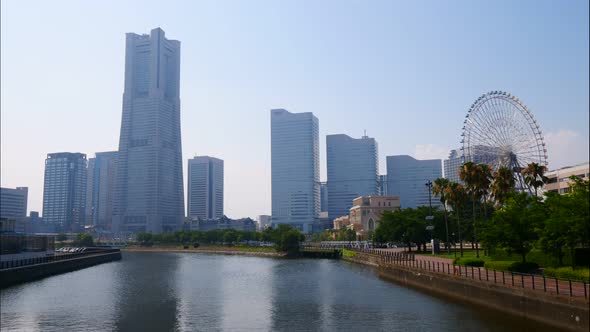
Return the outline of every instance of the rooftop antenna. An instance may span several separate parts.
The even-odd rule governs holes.
[[[366,131],[366,130],[365,128],[363,138],[367,138]]]

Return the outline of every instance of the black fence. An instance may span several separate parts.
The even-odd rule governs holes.
[[[68,253],[62,254],[58,253],[53,255],[41,257],[35,257],[17,260],[4,261],[0,262],[0,269],[6,269],[19,267],[39,264],[50,263],[65,260],[79,258],[92,255],[106,253],[115,252],[119,252],[119,249],[105,249],[101,248],[99,249],[89,250],[83,253]]]
[[[575,281],[568,279],[561,279],[542,275],[522,273],[509,271],[502,271],[490,270],[480,267],[472,267],[456,265],[439,261],[432,261],[425,257],[422,259],[416,259],[415,255],[407,252],[395,252],[376,249],[353,249],[354,251],[377,255],[379,255],[382,263],[386,264],[397,265],[432,272],[456,276],[456,277],[505,285],[503,286],[522,288],[549,293],[568,295],[571,297],[583,297],[588,300],[588,291],[589,284],[585,282]]]

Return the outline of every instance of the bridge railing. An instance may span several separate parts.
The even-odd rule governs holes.
[[[48,263],[77,258],[103,253],[116,252],[121,251],[118,249],[113,249],[101,248],[94,250],[90,250],[83,253],[66,253],[62,254],[58,253],[53,255],[48,256],[34,257],[15,260],[3,261],[0,262],[0,269],[6,269],[26,266],[39,264]]]

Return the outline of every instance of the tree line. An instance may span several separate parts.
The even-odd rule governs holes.
[[[172,233],[163,233],[159,234],[145,233],[138,233],[136,237],[138,244],[145,246],[161,244],[187,245],[192,244],[196,247],[201,244],[218,245],[227,245],[231,246],[237,244],[251,241],[268,242],[273,243],[277,250],[295,254],[299,249],[299,243],[304,240],[304,235],[296,229],[288,225],[282,224],[275,228],[268,228],[261,232],[255,231],[241,231],[233,229],[221,229],[206,231],[179,231]]]
[[[589,181],[573,176],[571,180],[571,191],[565,195],[549,192],[540,197],[539,190],[547,181],[545,174],[547,168],[533,162],[521,170],[524,181],[531,189],[532,194],[515,191],[515,173],[511,168],[501,167],[494,172],[489,165],[467,162],[460,168],[459,176],[463,184],[456,183],[444,178],[435,179],[432,189],[434,196],[440,199],[443,209],[433,211],[434,219],[430,221],[425,220],[429,213],[427,206],[391,212],[385,212],[374,234],[373,240],[380,243],[393,242],[423,246],[430,241],[431,234],[426,230],[426,226],[434,226],[432,237],[445,240],[446,249],[450,252],[450,243],[458,243],[462,257],[464,240],[471,242],[479,258],[480,242],[484,250],[502,248],[521,256],[524,264],[527,255],[534,247],[557,256],[561,266],[565,249],[569,250],[571,255],[577,246],[588,247],[590,235]]]

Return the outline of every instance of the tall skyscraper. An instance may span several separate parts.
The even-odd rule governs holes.
[[[429,206],[429,187],[425,184],[429,181],[434,182],[435,179],[442,177],[441,159],[425,160],[418,160],[406,155],[398,155],[396,156],[387,156],[387,165],[388,195],[400,197],[401,208],[415,208],[419,206]],[[431,196],[432,206],[437,207],[441,206],[440,202],[438,197]]]
[[[388,188],[387,175],[379,175],[379,196],[387,196],[388,194]]]
[[[378,194],[379,186],[378,161],[378,149],[376,139],[364,136],[358,140],[342,134],[326,136],[327,154],[327,168],[328,202],[328,217],[332,219],[347,215],[354,199],[361,196],[374,196]]]
[[[25,232],[25,226],[27,209],[28,193],[28,187],[16,187],[16,189],[2,187],[0,190],[0,219],[4,219],[13,220],[15,224],[15,231],[20,232]]]
[[[220,159],[207,156],[197,156],[188,160],[188,193],[187,198],[188,212],[188,216],[192,218],[209,219],[218,219],[223,217],[224,213],[223,209],[224,205],[224,162]]]
[[[123,106],[113,207],[113,226],[115,230],[135,232],[170,232],[180,228],[184,217],[184,203],[180,122],[179,78],[180,72],[180,41],[166,39],[163,30],[157,28],[152,30],[150,35],[139,35],[132,33],[126,34],[125,82],[123,98]]]
[[[86,155],[81,153],[72,153],[64,152],[48,154],[45,163],[44,188],[43,197],[43,220],[47,223],[67,231],[74,230],[78,227],[84,224],[85,218],[86,189],[87,173],[87,164]]]
[[[96,158],[90,158],[88,162],[87,177],[86,212],[86,224],[93,225],[99,229],[104,230],[110,230],[112,223],[112,209],[114,190],[115,175],[117,160],[117,151],[103,152],[96,153]]]
[[[327,182],[321,182],[320,185],[320,212],[327,212],[328,206],[328,191]]]
[[[319,162],[319,121],[311,112],[301,113],[291,113],[283,109],[272,109],[271,114],[271,158],[272,218],[273,224],[288,224],[306,233],[312,232],[314,223],[319,218],[320,202]]]

